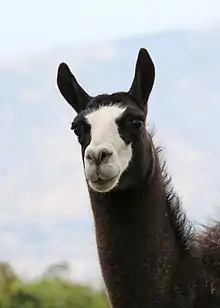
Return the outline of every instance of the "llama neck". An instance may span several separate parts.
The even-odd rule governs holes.
[[[155,307],[164,300],[170,287],[170,281],[179,257],[176,242],[167,202],[163,179],[158,162],[150,182],[146,177],[139,186],[133,189],[122,191],[117,191],[106,194],[98,194],[90,191],[90,196],[95,223],[97,244],[102,273],[106,284],[111,303],[114,308]]]

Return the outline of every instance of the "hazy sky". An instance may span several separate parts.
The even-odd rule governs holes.
[[[101,0],[65,0],[61,1],[53,0],[40,0],[36,1],[22,0],[0,0],[0,32],[1,44],[0,57],[15,55],[19,53],[25,53],[42,51],[46,48],[50,48],[63,43],[74,43],[96,39],[103,39],[107,40],[114,37],[122,36],[170,28],[196,28],[199,26],[216,23],[220,20],[220,0],[177,0],[137,0],[133,1],[123,0],[118,1],[116,0],[107,1]]]

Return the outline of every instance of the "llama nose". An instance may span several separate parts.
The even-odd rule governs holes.
[[[109,160],[113,153],[112,151],[105,147],[106,148],[100,148],[96,150],[94,149],[88,149],[86,153],[86,159],[90,162],[95,164],[98,165],[103,162],[107,162]]]

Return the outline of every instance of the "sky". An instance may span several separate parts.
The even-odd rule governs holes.
[[[168,29],[187,28],[197,28],[218,23],[220,19],[220,2],[217,0],[165,0],[156,0],[152,1],[146,0],[137,0],[133,1],[121,0],[113,0],[109,1],[97,0],[65,0],[61,1],[55,0],[40,0],[36,1],[22,0],[0,0],[0,32],[1,44],[0,57],[9,57],[13,55],[41,52],[45,49],[49,49],[60,44],[77,44],[81,42],[87,42],[95,40],[108,40],[112,38],[128,36],[135,34]]]
[[[77,46],[83,43],[90,43],[96,40],[102,42],[98,47],[68,56],[73,68],[86,78],[89,87],[89,78],[86,73],[87,64],[101,59],[109,63],[120,57],[120,51],[109,41],[119,38],[133,36],[143,33],[182,29],[198,29],[202,31],[219,28],[220,20],[220,2],[212,0],[208,1],[196,0],[125,1],[73,0],[54,1],[0,0],[0,36],[1,40],[0,57],[0,71],[3,83],[2,87],[5,91],[0,91],[0,138],[4,145],[1,151],[0,176],[0,247],[4,247],[4,251],[0,251],[0,259],[8,260],[27,278],[41,273],[48,264],[62,260],[73,262],[73,276],[81,281],[99,279],[99,266],[97,259],[93,225],[83,174],[78,143],[73,138],[68,129],[72,114],[60,95],[54,87],[55,69],[60,58],[53,57],[60,48],[71,45]],[[174,131],[173,138],[164,139],[171,152],[169,157],[176,187],[182,187],[181,196],[188,205],[197,200],[200,190],[205,191],[207,180],[201,181],[207,158],[201,149],[195,148],[189,138],[182,141]],[[192,88],[190,83],[194,84],[194,80],[185,80],[184,73],[177,86],[178,92],[185,94],[186,100]],[[191,209],[192,216],[206,215],[208,211],[198,211],[198,206],[195,202],[195,207]],[[194,89],[198,98],[202,100],[200,80],[196,80],[199,88]],[[100,87],[102,75],[97,82],[94,77],[94,87]],[[211,90],[207,89],[205,99],[212,99]],[[197,104],[188,117],[197,115]],[[130,57],[128,66],[132,69],[135,59]],[[121,80],[119,75],[117,81],[112,76],[112,86]],[[7,87],[11,88],[11,84],[15,85],[12,91],[7,91]],[[214,165],[213,169],[216,177],[218,168]],[[212,106],[217,106],[217,94]],[[216,148],[216,158],[220,154]],[[202,109],[205,115],[208,109]],[[47,153],[56,153],[49,157]],[[181,122],[177,124],[181,130]],[[211,200],[206,197],[204,202]],[[103,69],[100,63],[99,70]]]

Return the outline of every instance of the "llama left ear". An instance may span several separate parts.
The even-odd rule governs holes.
[[[78,113],[86,108],[86,106],[91,99],[91,98],[84,90],[79,84],[66,63],[61,63],[58,68],[57,77],[57,85],[62,95],[65,99],[77,113]]]
[[[135,69],[135,74],[133,82],[128,94],[130,94],[139,105],[144,111],[146,115],[147,113],[147,102],[153,86],[155,78],[155,67],[153,62],[147,50],[143,48],[142,47],[139,51]]]

